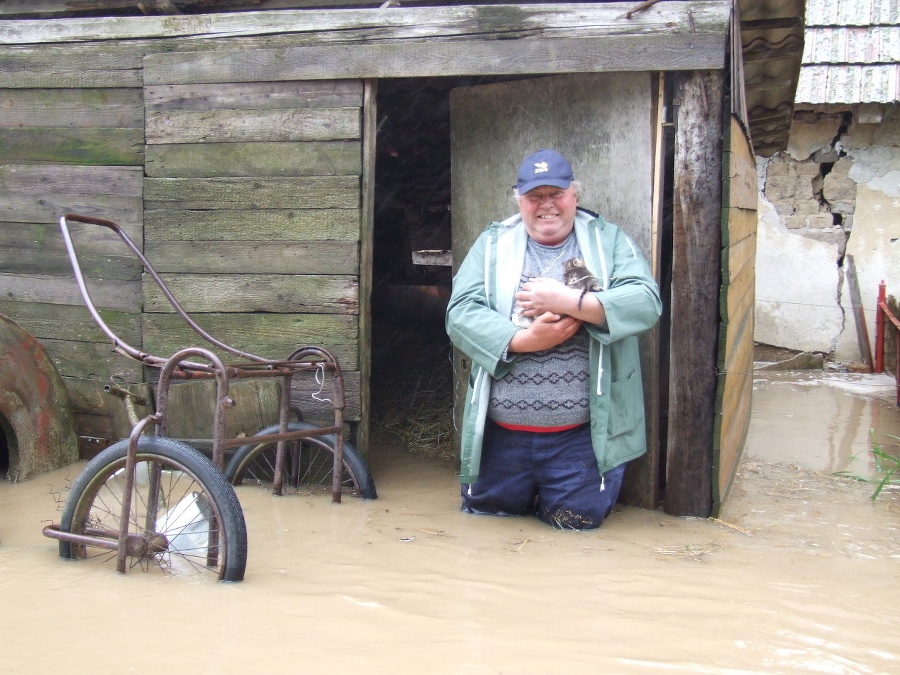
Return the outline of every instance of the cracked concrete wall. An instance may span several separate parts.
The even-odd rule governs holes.
[[[853,255],[869,340],[874,350],[876,301],[879,283],[884,279],[889,294],[900,297],[900,105],[885,106],[858,106],[799,109],[795,112],[788,149],[767,159],[758,157],[760,192],[757,262],[755,341],[788,349],[821,352],[841,362],[863,362],[847,276],[847,255]]]

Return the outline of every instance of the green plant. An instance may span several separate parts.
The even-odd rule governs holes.
[[[876,488],[869,499],[875,500],[885,487],[892,485],[900,485],[900,455],[896,451],[890,452],[885,449],[883,445],[877,441],[873,429],[869,429],[873,446],[871,450],[875,465],[875,476],[871,477],[863,476],[846,471],[836,472],[836,475],[846,476],[860,481],[875,484]],[[900,443],[900,437],[888,434],[883,435]]]

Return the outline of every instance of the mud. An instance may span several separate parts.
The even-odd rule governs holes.
[[[446,464],[414,457],[382,441],[373,450],[371,460],[380,498],[374,501],[276,498],[251,487],[238,490],[250,531],[248,574],[241,584],[190,584],[186,580],[134,572],[119,576],[111,567],[59,560],[54,542],[40,535],[43,524],[59,519],[58,505],[79,464],[18,484],[0,483],[0,587],[2,594],[0,672],[17,674],[65,669],[68,673],[189,672],[242,673],[333,672],[464,674],[633,673],[846,673],[900,673],[900,497],[893,491],[871,501],[872,484],[833,476],[834,471],[870,472],[868,432],[900,435],[900,410],[892,406],[893,381],[870,376],[778,374],[756,377],[752,420],[745,456],[728,502],[717,520],[675,518],[661,512],[619,507],[602,529],[585,533],[553,531],[535,520],[469,516],[459,512],[455,476]]]

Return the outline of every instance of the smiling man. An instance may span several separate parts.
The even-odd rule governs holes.
[[[626,463],[646,452],[644,412],[637,336],[657,323],[662,308],[657,286],[643,256],[624,232],[601,217],[577,206],[580,190],[568,161],[554,150],[541,150],[523,159],[514,188],[520,212],[501,222],[492,222],[471,248],[455,277],[445,323],[452,342],[473,361],[465,403],[461,433],[460,476],[463,512],[507,516],[535,515],[554,527],[565,529],[596,529],[612,510],[620,491]]]

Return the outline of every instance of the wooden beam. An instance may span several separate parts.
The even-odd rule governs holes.
[[[636,36],[691,36],[701,44],[705,36],[714,35],[719,38],[722,54],[729,26],[732,0],[669,0],[655,5],[628,19],[625,15],[636,3],[632,0],[622,2],[436,6],[415,8],[333,9],[293,10],[171,16],[69,18],[65,20],[24,20],[0,21],[0,44],[35,44],[190,37],[203,39],[290,34],[315,36],[316,41],[355,42],[449,37],[492,40],[531,37],[542,38]]]
[[[677,97],[682,101],[678,111],[674,166],[671,359],[666,470],[665,511],[674,515],[708,517],[712,504],[712,468],[719,316],[719,281],[721,248],[722,72],[696,72],[679,76]]]
[[[724,51],[720,37],[658,35],[650,38],[639,36],[612,36],[599,40],[572,39],[399,42],[377,44],[312,46],[270,50],[180,54],[178,59],[171,59],[169,54],[153,54],[146,58],[145,80],[151,83],[251,82],[261,80],[410,77],[470,75],[557,74],[561,73],[715,69],[723,67]]]
[[[132,13],[138,8],[147,13],[152,5],[146,0],[4,0],[0,5],[0,17],[11,18],[62,18],[103,14],[110,15]],[[346,5],[345,0],[156,0],[155,4],[165,13],[167,5],[173,7],[168,13],[179,14],[184,10],[210,12],[219,12],[249,10],[301,8]],[[383,0],[356,0],[356,4],[380,6]]]
[[[364,86],[364,102],[362,112],[363,138],[362,150],[361,207],[361,221],[359,258],[360,264],[359,289],[359,366],[361,373],[361,384],[359,395],[361,413],[355,436],[356,446],[364,455],[368,454],[371,437],[370,430],[371,419],[372,335],[372,303],[376,183],[375,178],[378,116],[377,105],[377,81],[367,81]]]

